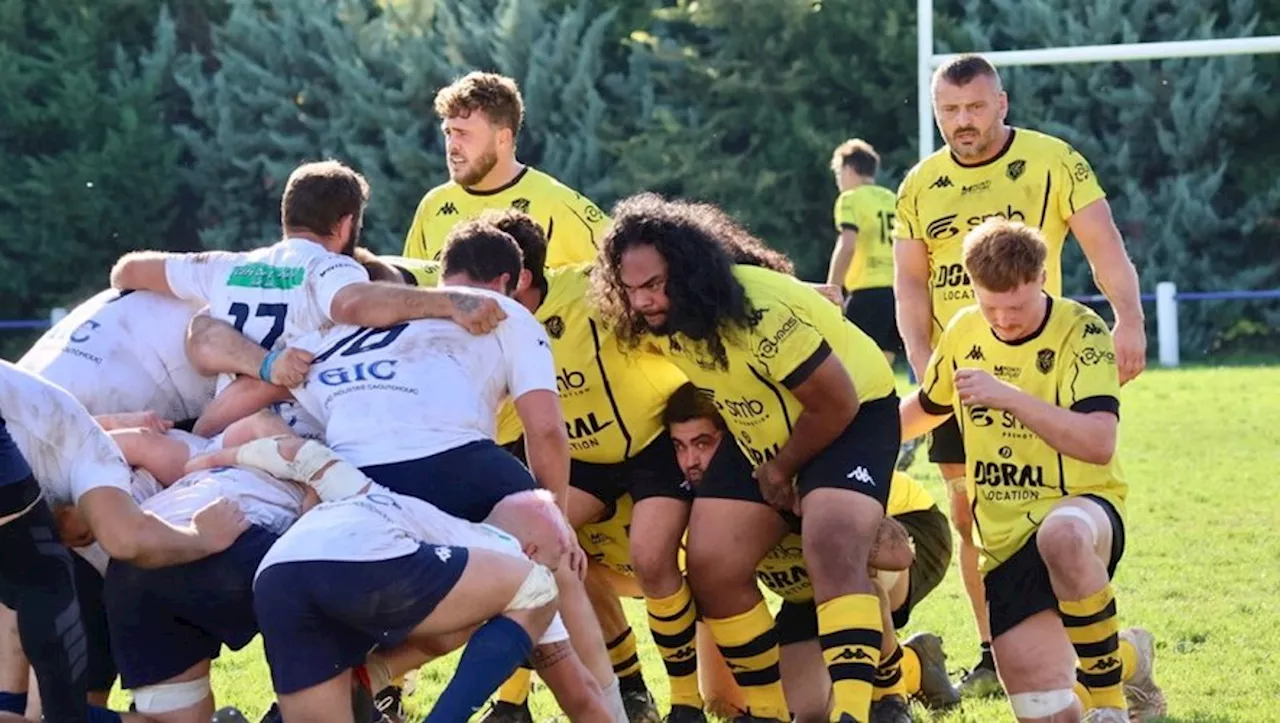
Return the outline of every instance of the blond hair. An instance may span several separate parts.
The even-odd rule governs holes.
[[[1039,279],[1044,270],[1047,256],[1047,246],[1039,229],[997,217],[989,219],[970,231],[963,240],[963,262],[966,270],[975,285],[994,292],[1005,292]]]

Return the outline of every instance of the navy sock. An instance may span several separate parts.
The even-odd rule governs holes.
[[[88,712],[88,723],[121,723],[122,721],[120,714],[112,710],[90,705]]]
[[[503,615],[492,619],[473,634],[466,646],[453,677],[425,719],[425,723],[458,723],[469,719],[531,653],[532,642],[528,634],[519,624]]]
[[[0,692],[0,711],[16,714],[20,716],[25,714],[28,701],[28,693],[20,693]]]

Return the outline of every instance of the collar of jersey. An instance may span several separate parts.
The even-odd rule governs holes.
[[[1014,341],[1007,341],[1000,339],[993,328],[989,328],[993,337],[999,342],[1008,346],[1020,346],[1030,342],[1039,337],[1047,326],[1052,316],[1054,308],[1054,298],[1045,292],[1044,294],[1048,301],[1044,318],[1038,328],[1030,335]]]
[[[475,196],[490,196],[498,194],[510,189],[519,183],[531,169],[531,166],[525,165],[512,180],[496,188],[487,190],[475,190],[465,187],[461,187],[467,194]]]
[[[948,153],[953,163],[963,168],[978,168],[993,164],[1005,156],[1013,144],[1017,131],[1015,127],[1010,127],[1009,137],[1006,139],[1006,143],[996,155],[989,159],[978,163],[971,164],[967,164],[959,160],[954,154],[948,146]]]

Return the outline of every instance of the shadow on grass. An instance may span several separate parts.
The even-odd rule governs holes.
[[[1240,719],[1218,714],[1201,712],[1196,711],[1186,714],[1171,716],[1167,716],[1151,719],[1150,723],[1239,723]]]

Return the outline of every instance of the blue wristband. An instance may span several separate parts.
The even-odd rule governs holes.
[[[279,351],[271,351],[265,356],[259,369],[259,377],[264,381],[270,383],[270,373],[272,365],[281,352]]]

